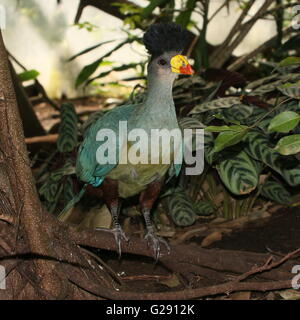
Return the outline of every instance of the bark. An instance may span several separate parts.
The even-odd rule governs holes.
[[[35,113],[26,93],[23,87],[18,78],[13,66],[9,64],[13,84],[16,95],[18,108],[20,115],[22,120],[24,133],[26,137],[41,136],[45,134],[45,131]]]
[[[42,214],[42,207],[37,195],[35,185],[30,168],[22,127],[12,80],[9,70],[8,60],[1,33],[0,34],[0,122],[1,164],[7,175],[9,184],[8,187],[13,192],[9,200],[15,212],[15,216],[19,215],[20,221],[25,231],[31,251],[38,255],[47,255],[53,253],[48,236],[41,229],[43,219]],[[55,263],[42,259],[35,260],[35,266],[42,289],[47,290],[54,296],[60,296],[60,282],[55,275],[54,271],[55,267]]]

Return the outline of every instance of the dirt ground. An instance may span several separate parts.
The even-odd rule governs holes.
[[[292,209],[281,209],[268,220],[259,220],[249,224],[242,229],[236,231],[211,245],[209,248],[215,248],[233,250],[238,250],[272,254],[279,255],[290,252],[300,247],[300,210],[296,208]],[[153,259],[143,258],[124,254],[120,261],[117,257],[116,253],[101,252],[101,256],[106,262],[124,281],[124,285],[132,290],[136,290],[142,292],[159,292],[186,289],[184,288],[202,286],[206,285],[201,279],[199,280],[196,274],[189,281],[180,277],[171,274],[159,264],[155,264]],[[282,299],[277,293],[251,293],[251,299],[271,299]],[[240,296],[235,293],[227,297],[223,296],[217,296],[216,299],[245,299],[245,294]],[[195,237],[189,241],[200,244],[204,237]],[[250,298],[249,292],[247,297]]]
[[[255,222],[252,226],[248,225],[245,229],[235,232],[229,236],[225,237],[220,241],[215,243],[212,247],[223,249],[240,250],[264,253],[270,252],[287,253],[296,249],[300,246],[300,212],[299,208],[294,208],[292,209],[282,209],[273,215],[269,221],[263,223],[260,221]]]

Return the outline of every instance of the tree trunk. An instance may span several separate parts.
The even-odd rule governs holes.
[[[45,135],[45,131],[35,113],[26,93],[22,85],[19,80],[15,71],[11,63],[9,65],[15,92],[16,94],[17,103],[19,111],[22,121],[25,137],[29,137],[40,136]]]
[[[10,196],[8,200],[13,210],[15,220],[18,215],[19,222],[24,229],[30,250],[32,252],[38,256],[45,256],[53,253],[47,233],[42,230],[43,220],[42,214],[43,210],[37,194],[34,181],[29,164],[29,161],[25,144],[23,131],[12,80],[10,75],[7,54],[4,45],[1,32],[0,33],[0,137],[0,162],[2,171],[7,173],[8,183],[5,187],[5,190],[1,190],[2,195],[9,191]],[[60,282],[53,271],[55,265],[53,262],[42,259],[35,259],[34,266],[42,289],[47,291],[52,295],[56,296],[60,294]]]

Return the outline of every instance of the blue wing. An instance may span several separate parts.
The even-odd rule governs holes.
[[[76,173],[80,180],[97,187],[102,183],[105,177],[117,164],[107,164],[101,165],[97,162],[96,155],[97,150],[105,141],[97,141],[96,138],[97,134],[100,129],[111,129],[116,135],[116,146],[119,151],[119,121],[128,121],[129,119],[136,109],[137,105],[126,105],[115,108],[96,121],[95,123],[88,128],[84,135],[84,140],[79,149],[77,157],[76,169]],[[117,160],[118,163],[118,152],[116,152]]]

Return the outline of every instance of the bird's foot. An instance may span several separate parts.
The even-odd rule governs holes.
[[[121,244],[122,240],[125,240],[127,244],[129,242],[129,238],[126,235],[120,226],[113,229],[112,228],[112,232],[114,235],[117,246],[118,253],[119,255],[119,259],[121,256]]]
[[[166,247],[169,255],[170,251],[170,249],[169,245],[165,239],[156,235],[153,230],[148,230],[148,231],[144,239],[147,240],[148,244],[148,246],[151,246],[154,252],[154,257],[156,261],[157,262],[160,256],[161,246],[160,248],[160,243],[164,244]]]
[[[108,232],[113,233],[117,247],[117,251],[120,259],[121,257],[121,243],[124,239],[128,245],[129,239],[124,232],[121,227],[122,226],[118,226],[112,229],[97,228],[97,230],[101,231],[105,231]]]

